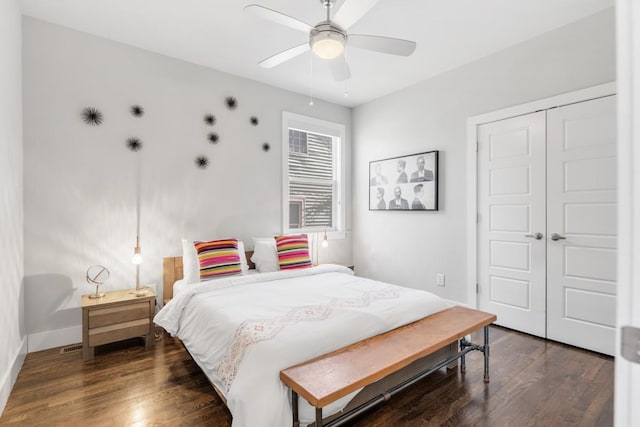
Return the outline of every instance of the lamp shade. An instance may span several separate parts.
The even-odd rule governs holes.
[[[141,253],[134,253],[133,257],[132,258],[132,263],[138,265],[142,263],[142,257]]]
[[[323,248],[327,248],[329,245],[326,232],[325,230],[324,235],[321,245]]]
[[[132,263],[136,265],[138,265],[142,263],[142,258],[141,249],[139,243],[139,236],[137,236],[136,239],[136,245],[134,249],[134,254],[132,258]]]

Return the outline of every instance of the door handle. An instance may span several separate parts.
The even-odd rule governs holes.
[[[537,233],[530,234],[526,234],[525,237],[529,238],[533,238],[537,240],[541,240],[543,238],[543,234],[539,232],[535,232]]]
[[[550,237],[553,241],[561,240],[565,240],[567,238],[556,233],[552,233]]]

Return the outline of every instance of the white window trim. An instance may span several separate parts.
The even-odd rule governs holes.
[[[339,141],[334,152],[334,164],[339,153],[340,160],[337,165],[335,179],[338,183],[334,195],[334,227],[325,231],[345,231],[346,203],[344,199],[346,192],[346,164],[345,160],[346,152],[346,125],[319,119],[285,111],[283,111],[282,118],[282,233],[313,233],[326,230],[321,227],[289,229],[289,207],[288,203],[289,181],[288,175],[289,167],[289,139],[288,128],[304,129],[309,132],[338,137]]]

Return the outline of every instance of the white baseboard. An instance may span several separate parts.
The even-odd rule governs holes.
[[[34,352],[62,346],[72,344],[78,343],[82,341],[82,326],[78,325],[73,327],[55,330],[36,333],[28,335],[28,352]]]
[[[11,368],[0,381],[0,415],[2,415],[12,389],[15,383],[24,361],[27,353],[27,339],[23,338],[22,342]]]
[[[467,308],[473,308],[475,307],[471,307],[469,304],[451,300],[443,298],[446,303],[450,306],[452,307],[455,306],[461,306]]]

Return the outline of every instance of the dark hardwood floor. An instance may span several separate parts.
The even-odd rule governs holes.
[[[385,404],[365,414],[351,425],[361,427],[372,426],[613,426],[613,358],[604,356],[497,327],[491,327],[491,383],[482,382],[482,355],[474,351],[467,358],[467,373],[461,374],[458,370],[440,371],[404,391]],[[205,377],[179,343],[166,335],[148,350],[134,340],[97,348],[95,360],[83,362],[80,352],[61,354],[55,349],[29,354],[0,420],[0,425],[26,426],[228,426],[232,423],[230,414]],[[475,341],[480,342],[480,336],[474,336]]]

